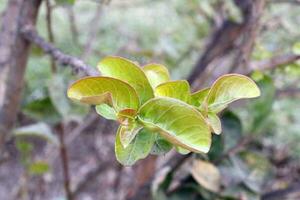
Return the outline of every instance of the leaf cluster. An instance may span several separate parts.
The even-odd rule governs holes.
[[[117,132],[115,144],[115,152],[118,161],[124,165],[132,165],[138,160],[144,158],[149,154],[165,154],[174,147],[180,153],[185,154],[190,152],[205,153],[209,151],[211,144],[212,132],[219,135],[222,131],[221,122],[217,114],[226,108],[228,104],[239,99],[259,97],[260,91],[254,81],[244,75],[234,74],[229,74],[222,76],[214,82],[210,88],[206,88],[191,94],[189,83],[185,80],[171,80],[167,68],[159,64],[150,64],[140,67],[137,63],[121,57],[108,56],[99,62],[98,68],[103,76],[91,77],[86,77],[77,81],[70,86],[67,94],[70,99],[84,103],[96,106],[97,113],[107,119],[118,121],[120,125]]]

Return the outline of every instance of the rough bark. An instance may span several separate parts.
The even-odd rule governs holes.
[[[2,146],[5,137],[14,124],[18,111],[23,84],[25,70],[30,46],[30,43],[22,37],[21,28],[24,24],[29,24],[34,25],[36,21],[39,7],[42,0],[9,0],[2,22],[0,37],[0,75],[1,73],[0,82],[0,132],[0,146]]]

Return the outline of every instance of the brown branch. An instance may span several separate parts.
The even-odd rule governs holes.
[[[264,70],[273,69],[279,66],[289,64],[294,62],[300,59],[300,55],[289,53],[290,54],[281,55],[272,57],[272,58],[260,61],[254,61],[250,63],[250,67],[249,67],[251,71],[256,70]],[[249,70],[248,73],[250,72]]]
[[[22,28],[22,33],[24,38],[29,41],[35,44],[44,50],[45,53],[48,54],[59,63],[62,65],[67,65],[69,66],[77,73],[81,72],[85,75],[93,76],[98,74],[99,73],[90,66],[86,64],[81,60],[76,57],[64,54],[63,52],[54,46],[50,43],[46,42],[43,38],[39,36],[34,27],[30,26],[31,25],[27,25]]]
[[[61,123],[59,132],[60,148],[60,154],[63,171],[64,181],[64,187],[67,199],[68,200],[74,200],[73,195],[70,188],[70,178],[68,156],[67,151],[64,140],[64,125],[62,124]]]

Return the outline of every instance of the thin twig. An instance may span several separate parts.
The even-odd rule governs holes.
[[[41,37],[38,34],[34,27],[30,25],[27,25],[23,27],[21,31],[25,39],[35,44],[44,50],[45,53],[50,55],[51,56],[58,62],[63,65],[68,65],[77,73],[81,72],[85,75],[94,76],[100,74],[90,66],[86,64],[81,60],[76,57],[64,54],[62,51],[57,48],[52,44],[47,42]]]
[[[60,125],[59,137],[60,141],[60,151],[62,166],[63,170],[64,182],[64,186],[67,199],[68,200],[73,200],[73,195],[70,188],[70,181],[69,166],[67,150],[65,146],[64,137],[64,124]]]
[[[73,42],[78,46],[80,46],[79,40],[78,37],[79,35],[76,23],[76,20],[73,8],[73,6],[69,6],[67,7],[66,7],[68,14],[70,25],[70,29]]]
[[[256,70],[264,70],[273,69],[279,66],[289,64],[294,62],[298,60],[300,60],[300,55],[292,54],[294,53],[288,53],[290,54],[286,54],[272,57],[272,58],[260,61],[254,61],[250,63],[250,70],[248,73],[251,71]]]

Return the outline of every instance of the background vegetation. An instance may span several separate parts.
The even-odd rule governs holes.
[[[12,126],[8,129],[0,129],[4,139],[0,141],[0,199],[153,199],[197,199],[300,199],[300,131],[300,108],[299,104],[300,80],[300,2],[296,0],[248,0],[244,1],[198,0],[183,1],[179,0],[45,0],[41,1],[36,26],[26,33],[23,20],[14,21],[12,9],[16,6],[19,13],[26,12],[26,5],[40,0],[6,0],[0,2],[1,19],[0,42],[0,121],[3,127],[10,116],[3,111],[8,107],[4,99],[10,99],[9,93],[17,96],[18,89],[7,92],[2,89],[12,85],[8,80],[21,85],[21,97],[12,106],[18,108]],[[47,42],[52,43],[66,55],[71,55],[83,60],[86,65],[96,67],[98,61],[108,55],[119,55],[144,64],[151,62],[162,63],[168,68],[173,79],[187,79],[197,89],[210,85],[219,75],[234,72],[250,75],[262,89],[262,96],[255,100],[238,102],[222,113],[223,132],[221,136],[214,136],[212,150],[206,155],[191,155],[183,156],[173,152],[160,157],[151,156],[132,167],[123,167],[118,164],[114,156],[114,144],[116,125],[101,118],[90,108],[72,103],[66,96],[66,89],[74,80],[83,75],[84,70],[78,73],[70,62],[62,62],[60,58],[52,58],[53,53],[45,51],[45,46],[30,37],[35,28],[40,36]],[[10,26],[21,26],[15,37],[11,46],[18,47],[18,36],[32,43],[27,64],[21,65],[26,71],[16,70],[20,76],[15,76],[8,72],[14,65],[4,65],[7,38],[4,31]],[[10,59],[17,62],[21,57],[23,48],[19,48],[20,54],[11,54]]]

